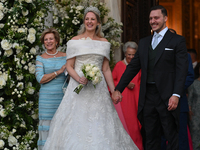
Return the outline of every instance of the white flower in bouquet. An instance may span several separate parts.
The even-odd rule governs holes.
[[[55,17],[54,22],[54,24],[57,24],[59,22],[58,17]]]
[[[86,73],[87,72],[92,69],[92,66],[91,65],[87,65],[85,68]]]
[[[12,45],[13,44],[9,43],[9,41],[5,39],[1,41],[1,46],[4,50],[8,50],[11,49]]]
[[[29,72],[32,74],[36,73],[35,72],[35,65],[33,65],[29,67]]]
[[[19,46],[19,44],[18,43],[14,43],[12,47],[17,49]]]
[[[30,33],[27,38],[27,39],[32,45],[34,43],[36,38],[35,35],[35,34]]]
[[[13,54],[13,50],[11,49],[7,50],[4,52],[5,57],[6,56],[9,57]]]
[[[36,34],[36,30],[34,28],[30,28],[29,30],[29,34]]]
[[[91,81],[95,89],[96,87],[95,85],[99,83],[100,83],[100,82],[102,78],[100,73],[100,69],[95,65],[90,64],[86,64],[85,66],[85,63],[82,67],[82,71],[85,77],[90,81]],[[79,93],[83,87],[85,85],[80,84],[74,89],[74,93],[75,91],[78,95]]]
[[[23,68],[26,70],[28,70],[28,66],[26,64]]]
[[[23,28],[18,28],[17,32],[20,33],[25,33],[27,31]]]
[[[0,97],[0,102],[3,102],[4,98],[2,97]]]
[[[35,48],[33,46],[30,51],[31,54],[36,55],[37,52]]]
[[[17,85],[17,86],[19,89],[23,89],[24,87],[24,83],[23,82],[19,82]]]
[[[37,113],[33,113],[31,116],[34,120],[38,119],[38,114]]]
[[[5,144],[6,143],[2,140],[0,140],[0,149],[4,149],[3,148]]]
[[[6,113],[5,109],[1,109],[0,112],[0,116],[4,118],[5,116],[6,118]]]
[[[0,77],[0,89],[4,88],[2,87],[6,85],[6,82],[4,78],[2,77]]]
[[[22,12],[23,16],[27,16],[29,12],[28,10],[24,11],[22,9]]]
[[[99,71],[99,68],[97,67],[93,67],[92,70],[95,74],[96,73]]]
[[[95,72],[91,70],[87,75],[93,78],[95,76]]]
[[[30,82],[28,82],[27,86],[28,86],[32,87],[32,83]]]
[[[92,84],[95,85],[98,83],[99,83],[100,78],[97,76],[96,75],[92,81]]]
[[[30,87],[29,87],[27,91],[27,93],[31,95],[34,94],[34,88]]]
[[[8,142],[10,147],[12,147],[12,146],[17,144],[17,139],[12,135],[11,134],[8,138]]]
[[[8,74],[4,73],[1,75],[6,82],[8,79]]]
[[[0,9],[0,20],[2,20],[4,16],[4,14]]]
[[[0,2],[0,10],[2,11],[4,8],[3,3]]]
[[[4,26],[4,24],[2,23],[0,23],[0,28],[3,28]]]
[[[19,81],[23,79],[24,77],[22,74],[21,75],[17,75],[17,80],[19,80]]]
[[[25,2],[30,3],[32,3],[32,0],[25,0]]]
[[[27,61],[21,60],[21,64],[23,64],[23,65],[27,63],[25,62]]]
[[[81,10],[85,8],[82,6],[77,6],[76,9],[80,11]]]

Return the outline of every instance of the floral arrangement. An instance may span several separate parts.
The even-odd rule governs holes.
[[[101,72],[100,74],[100,70],[96,65],[90,64],[85,64],[81,67],[83,68],[81,69],[85,77],[90,81],[91,81],[94,87],[95,88],[96,88],[96,84],[100,83],[102,79]],[[74,93],[75,91],[78,95],[79,93],[82,89],[84,85],[83,84],[79,84],[74,90]]]
[[[47,15],[48,9],[51,3],[50,1],[36,0],[0,0],[0,120],[0,149],[8,150],[9,149],[23,150],[36,149],[37,144],[37,130],[38,118],[37,114],[38,102],[38,94],[39,85],[35,78],[35,60],[40,43],[39,40],[40,35],[44,28],[44,20]]]
[[[83,22],[83,19],[84,9],[89,6],[93,6],[97,7],[100,11],[101,15],[100,17],[103,25],[102,28],[103,34],[104,32],[104,36],[111,44],[111,58],[110,65],[113,66],[114,60],[113,61],[114,50],[120,47],[122,43],[120,42],[120,38],[122,31],[121,26],[122,28],[122,23],[116,23],[114,19],[109,17],[106,21],[104,21],[105,17],[107,17],[109,11],[107,7],[106,9],[105,3],[103,3],[99,0],[61,0],[57,2],[56,1],[53,7],[53,25],[59,32],[62,40],[61,41],[63,48],[62,50],[65,51],[66,42],[72,38],[72,37],[77,35],[77,30],[78,32],[79,28]]]

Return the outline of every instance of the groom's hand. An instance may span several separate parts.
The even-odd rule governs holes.
[[[112,99],[113,103],[118,104],[116,103],[121,102],[122,98],[122,97],[121,93],[117,90],[113,92],[112,95]]]

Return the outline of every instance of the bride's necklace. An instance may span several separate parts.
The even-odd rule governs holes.
[[[124,59],[125,64],[128,65],[128,64],[126,60],[126,56]]]
[[[47,50],[45,52],[47,55],[54,56],[55,59],[56,56],[55,56],[58,52],[58,51],[57,49],[56,53],[52,54],[48,53]]]

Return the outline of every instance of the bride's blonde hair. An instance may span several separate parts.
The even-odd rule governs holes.
[[[86,30],[84,23],[86,15],[88,12],[93,12],[95,15],[97,19],[97,21],[99,24],[96,28],[95,34],[99,37],[102,38],[104,37],[104,34],[103,34],[101,25],[100,12],[98,9],[98,8],[91,6],[89,7],[87,7],[84,12],[83,24],[81,26],[79,32],[78,30],[78,35],[83,34]]]

